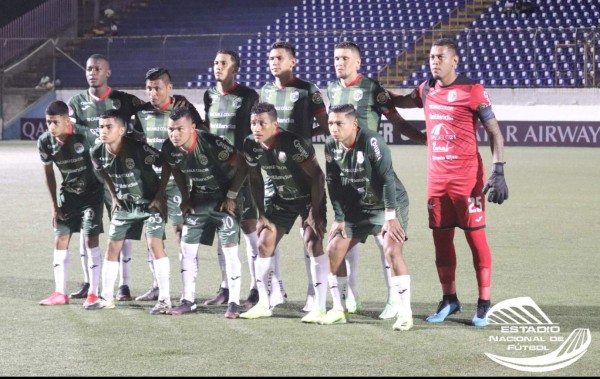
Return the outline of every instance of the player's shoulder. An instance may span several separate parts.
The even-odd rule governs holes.
[[[462,74],[459,74],[456,79],[452,85],[461,86],[473,86],[477,85],[481,86],[481,84],[477,81],[466,76]]]

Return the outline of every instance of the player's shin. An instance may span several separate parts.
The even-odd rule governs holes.
[[[222,248],[225,259],[226,267],[226,275],[228,283],[229,293],[229,301],[239,305],[241,286],[241,262],[239,256],[239,245]]]
[[[190,244],[183,242],[181,244],[181,254],[180,269],[181,273],[183,290],[182,291],[182,300],[187,300],[193,303],[195,300],[196,274],[197,270],[197,259],[199,244]]]

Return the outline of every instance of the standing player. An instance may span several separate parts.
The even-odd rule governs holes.
[[[280,128],[297,134],[305,139],[306,143],[312,144],[312,136],[322,134],[328,135],[326,109],[319,89],[312,83],[298,78],[294,76],[293,70],[297,62],[295,49],[290,43],[283,41],[277,41],[271,47],[269,54],[269,68],[276,81],[264,85],[261,90],[260,101],[273,104],[277,112],[277,120]],[[307,251],[304,251],[306,273],[308,278],[307,295],[304,311],[311,311],[314,301],[315,291],[313,285],[315,279],[311,277],[310,264],[310,256]],[[279,249],[277,246],[275,254],[275,274],[277,278],[281,279],[279,263]],[[313,129],[313,121],[316,120],[318,127]],[[305,230],[301,227],[300,232],[302,236]]]
[[[150,310],[151,315],[164,313],[171,308],[170,291],[170,264],[164,248],[166,208],[164,198],[164,192],[159,192],[161,186],[159,177],[153,169],[153,165],[161,164],[160,152],[144,143],[125,137],[126,131],[125,122],[115,110],[109,110],[102,114],[100,121],[100,139],[102,143],[94,146],[90,153],[94,167],[103,177],[112,197],[112,213],[107,249],[102,269],[102,297],[87,307],[89,309],[114,308],[114,286],[119,266],[118,257],[124,239],[140,240],[143,226],[144,227],[148,248],[153,254],[155,271],[159,287],[158,303]]]
[[[168,133],[167,129],[169,118],[175,107],[176,100],[171,94],[173,88],[172,81],[169,71],[163,68],[157,67],[147,71],[145,78],[146,91],[149,101],[138,107],[135,117],[134,130],[133,135],[159,151],[162,147],[164,141],[168,139]],[[183,216],[180,208],[181,200],[181,194],[171,176],[165,191],[167,201],[168,217],[172,224],[178,245],[181,241],[181,235],[183,227]],[[153,285],[147,292],[135,299],[137,300],[151,301],[157,299],[159,290],[153,262],[153,254],[148,250],[148,264],[153,277]],[[179,107],[189,109],[195,123],[200,127],[204,128],[202,119],[195,107],[180,95],[179,101],[183,100],[186,104]],[[161,174],[161,167],[154,167],[159,177]]]
[[[268,293],[268,281],[275,269],[273,259],[275,249],[282,237],[289,232],[297,218],[301,217],[301,226],[304,230],[303,238],[304,246],[309,255],[311,275],[314,281],[315,301],[313,309],[301,319],[304,323],[318,323],[325,314],[326,289],[325,284],[329,266],[327,257],[323,251],[322,242],[326,226],[326,204],[324,182],[324,175],[316,159],[314,148],[298,135],[278,128],[277,113],[274,106],[268,103],[259,103],[252,108],[251,121],[252,134],[244,141],[244,151],[250,170],[250,185],[259,213],[259,218],[257,227],[259,238],[258,242],[259,254],[255,267],[260,302],[239,317],[251,319],[271,316],[273,307],[279,303],[271,303]],[[267,190],[264,185],[261,167],[272,182],[274,193],[267,198]]]
[[[100,115],[107,110],[115,109],[124,120],[128,121],[135,112],[135,109],[143,103],[140,99],[133,95],[113,89],[108,85],[108,79],[111,74],[110,62],[104,55],[94,54],[87,59],[86,66],[86,79],[90,88],[71,98],[68,103],[71,121],[76,124],[86,126],[95,134],[99,136],[99,125]],[[130,293],[131,263],[131,244],[130,240],[124,240],[123,249],[120,255],[120,279],[117,300],[122,301],[132,300]],[[73,298],[86,298],[89,288],[88,259],[82,238],[80,244],[80,254],[82,266],[84,273],[84,281],[80,289],[69,296]],[[105,188],[104,201],[110,217],[110,193]]]
[[[219,50],[214,60],[213,71],[216,81],[216,86],[208,89],[204,94],[205,118],[210,132],[224,138],[238,150],[242,152],[244,139],[251,133],[250,126],[250,112],[252,107],[258,100],[258,94],[254,90],[235,82],[236,75],[240,68],[240,58],[236,52],[229,50]],[[248,186],[244,185],[241,190],[241,195],[244,202],[240,225],[243,231],[246,244],[246,250],[250,276],[250,293],[244,304],[245,308],[250,308],[258,302],[258,291],[256,285],[254,264],[258,253],[256,244],[258,237],[256,232],[257,214]],[[218,254],[222,280],[218,293],[214,298],[207,300],[205,305],[228,303],[228,292],[225,262],[220,242],[218,248]]]
[[[168,162],[163,174],[172,171],[182,196],[181,209],[185,216],[181,247],[181,270],[183,285],[183,292],[181,304],[171,310],[168,314],[177,315],[192,312],[196,309],[195,298],[195,282],[197,270],[197,256],[199,244],[212,245],[216,229],[224,256],[229,303],[224,317],[234,319],[239,317],[239,304],[241,284],[241,264],[238,251],[239,247],[240,229],[239,225],[241,198],[238,203],[238,194],[247,174],[247,167],[243,159],[231,144],[216,136],[204,131],[196,132],[189,110],[179,109],[171,113],[168,126],[169,139],[164,142],[162,149],[163,158]],[[188,190],[188,182],[192,182],[192,189]]]
[[[350,249],[360,242],[364,243],[368,235],[373,235],[383,249],[386,261],[390,262],[391,270],[390,286],[392,287],[390,303],[397,309],[397,320],[392,329],[397,330],[409,330],[413,324],[410,302],[410,276],[403,255],[403,246],[406,239],[406,230],[408,219],[408,194],[393,169],[391,153],[380,134],[372,130],[359,127],[354,107],[349,104],[331,106],[328,120],[331,136],[326,140],[325,149],[327,180],[330,196],[335,214],[335,221],[329,232],[329,243],[327,249],[330,261],[329,285],[333,299],[333,307],[321,321],[321,324],[347,323],[346,307],[342,302],[347,282],[344,257]]]
[[[504,178],[503,159],[504,141],[491,106],[489,95],[482,85],[456,72],[456,67],[459,61],[455,42],[451,39],[444,38],[433,41],[429,59],[432,78],[423,83],[410,94],[405,96],[394,96],[394,105],[403,108],[417,107],[424,108],[427,131],[430,142],[428,148],[428,193],[429,225],[432,230],[436,256],[436,267],[444,296],[435,313],[426,319],[431,323],[443,322],[448,316],[461,310],[461,305],[457,297],[455,284],[456,256],[454,242],[454,227],[463,229],[472,254],[478,285],[479,298],[472,322],[476,327],[488,325],[487,314],[490,307],[491,269],[492,258],[485,231],[485,195],[489,189],[488,202],[502,204],[508,197],[508,189]],[[481,121],[489,137],[493,163],[492,172],[484,188],[485,175],[481,157],[477,147],[476,130],[478,125],[477,118]]]
[[[336,75],[339,80],[329,83],[327,91],[331,106],[346,104],[351,104],[355,107],[358,123],[361,129],[370,129],[378,132],[380,130],[381,116],[384,115],[399,132],[420,143],[426,143],[426,136],[403,119],[392,104],[388,92],[377,82],[358,73],[361,62],[360,49],[354,42],[345,41],[335,45],[334,56],[334,64]],[[358,246],[351,248],[346,257],[346,263],[348,271],[348,296],[345,301],[350,313],[358,313],[362,308],[358,294]],[[393,306],[392,299],[395,295],[390,282],[391,275],[390,270],[390,265],[385,259],[383,247],[377,239],[386,285],[388,289],[388,297],[385,308],[379,317],[383,319],[395,318],[399,309]]]
[[[84,307],[97,299],[101,260],[99,245],[99,235],[102,231],[102,202],[103,184],[94,173],[90,158],[89,152],[97,137],[88,128],[78,125],[73,125],[69,120],[67,104],[61,101],[53,101],[46,109],[46,123],[49,129],[38,138],[38,149],[44,168],[46,182],[52,203],[52,225],[55,234],[54,263],[55,292],[39,303],[43,305],[61,305],[70,303],[67,293],[66,281],[69,259],[68,245],[72,234],[78,232],[83,235],[87,253],[92,259],[93,264],[89,268],[90,286]],[[53,163],[57,166],[63,179],[58,197]]]

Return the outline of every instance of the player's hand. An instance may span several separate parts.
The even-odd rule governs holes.
[[[259,218],[257,222],[257,235],[261,233],[263,229],[266,229],[272,232],[276,232],[276,228],[275,225],[271,223],[271,222],[268,218],[263,215],[258,217]]]
[[[509,193],[507,185],[504,176],[504,169],[503,171],[504,163],[493,163],[492,172],[486,184],[483,189],[484,197],[489,190],[488,202],[496,203],[501,204],[508,199]]]
[[[53,229],[56,229],[58,221],[61,220],[65,220],[66,216],[62,209],[59,207],[53,207],[52,216],[52,225]]]
[[[190,200],[188,199],[189,200],[182,201],[181,205],[180,203],[180,208],[184,217],[190,214],[194,214],[195,212]]]
[[[328,235],[329,240],[331,241],[338,233],[340,234],[342,238],[347,238],[347,235],[345,229],[345,222],[334,222],[332,225]]]
[[[405,232],[402,227],[398,219],[394,218],[396,219],[386,220],[382,228],[382,234],[384,237],[387,233],[395,242],[404,243],[406,236]]]
[[[226,197],[222,203],[220,207],[220,212],[225,212],[232,216],[232,217],[236,217],[238,210],[237,202],[235,199],[231,199]]]
[[[114,215],[117,210],[121,210],[123,207],[122,203],[115,197],[112,197],[112,202],[111,217],[114,216]]]
[[[324,221],[321,217],[317,217],[315,218],[313,214],[313,210],[312,207],[307,218],[305,222],[305,225],[311,227],[317,236],[318,238],[322,240],[326,232],[326,226]]]

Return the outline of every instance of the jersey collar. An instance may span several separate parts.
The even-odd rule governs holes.
[[[277,142],[280,131],[280,128],[277,128],[275,131],[273,138],[273,142],[269,145],[262,143],[260,144],[267,150],[272,150],[276,144]]]
[[[282,90],[291,85],[297,80],[297,77],[293,76],[291,80],[288,82],[282,85],[282,87],[278,87],[276,82],[274,82],[276,87],[280,90]]]
[[[191,154],[194,150],[195,149],[198,142],[198,135],[197,131],[194,131],[193,143],[192,144],[190,148],[185,151],[186,154]]]
[[[342,87],[348,88],[353,86],[357,84],[362,78],[363,77],[362,74],[358,74],[356,78],[350,83],[346,86],[342,80],[340,80]]]
[[[222,96],[224,96],[228,95],[232,92],[238,87],[239,83],[235,82],[231,88],[223,91]]]
[[[111,94],[112,90],[111,86],[110,88],[109,86],[107,90],[102,96],[98,97],[97,97],[90,93],[88,89],[88,93],[93,100],[99,102],[104,100]]]
[[[66,144],[70,137],[73,133],[73,125],[71,124],[69,124],[69,129],[66,134],[64,138],[64,140],[62,140],[58,138],[55,139],[62,145]]]
[[[168,103],[163,106],[162,107],[157,109],[159,111],[157,112],[162,112],[169,108],[172,105],[173,101],[173,100],[170,96],[169,99]]]

